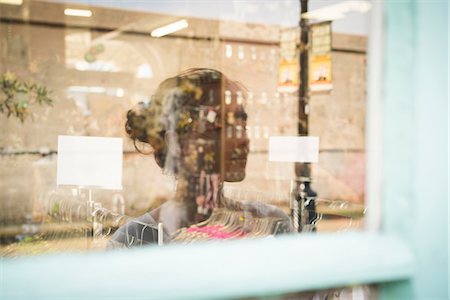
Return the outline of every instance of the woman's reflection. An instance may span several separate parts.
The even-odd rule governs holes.
[[[139,234],[141,224],[152,224],[163,223],[166,241],[177,229],[203,221],[219,206],[233,205],[230,200],[224,199],[222,191],[224,181],[233,182],[242,181],[245,177],[245,170],[249,148],[249,141],[245,130],[247,117],[244,107],[246,92],[242,85],[229,79],[219,71],[208,69],[192,69],[162,82],[149,103],[140,103],[127,113],[126,132],[135,143],[145,143],[151,146],[156,161],[165,174],[173,175],[177,182],[175,196],[156,209],[119,228],[109,242],[108,248],[130,243],[129,236]],[[147,243],[156,243],[155,233],[150,231],[140,237]],[[272,206],[264,205],[271,214],[286,217],[280,210]],[[148,174],[148,180],[151,180],[152,174]]]

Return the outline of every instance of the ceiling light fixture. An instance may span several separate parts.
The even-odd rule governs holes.
[[[64,10],[64,14],[68,16],[86,17],[90,17],[92,16],[92,12],[91,10],[77,9],[70,9],[68,8]]]
[[[188,22],[184,19],[183,19],[176,22],[160,27],[152,31],[151,34],[152,37],[161,37],[172,33],[188,27]]]
[[[16,5],[21,5],[23,4],[23,0],[0,0],[0,4]]]
[[[341,19],[346,17],[346,13],[353,12],[365,13],[371,9],[372,5],[369,1],[364,1],[358,0],[360,1],[351,0],[353,1],[346,1],[336,4],[328,6],[307,12],[302,14],[302,17],[308,19],[324,21]]]

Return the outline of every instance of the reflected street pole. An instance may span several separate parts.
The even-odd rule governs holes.
[[[300,28],[300,43],[299,47],[300,53],[299,57],[300,73],[299,75],[300,81],[298,93],[299,100],[298,115],[298,136],[308,136],[309,96],[309,58],[308,54],[309,48],[309,27],[308,20],[302,15],[308,11],[308,0],[300,0],[300,20],[299,24]],[[298,231],[316,231],[314,223],[317,218],[315,203],[315,197],[318,195],[310,188],[311,174],[310,163],[295,163],[295,176],[296,174],[295,184],[297,203],[295,203],[296,211],[294,214],[294,220],[298,222],[297,227]]]
[[[308,11],[308,0],[300,0],[300,4],[301,10],[299,26],[300,26],[300,53],[299,57],[300,73],[299,75],[300,81],[298,92],[299,99],[298,116],[298,135],[303,136],[308,136],[308,130],[309,98],[309,82],[308,78],[309,64],[308,50],[309,34],[309,27],[308,20],[302,16]],[[310,177],[310,168],[308,163],[297,163],[295,167],[296,177]]]

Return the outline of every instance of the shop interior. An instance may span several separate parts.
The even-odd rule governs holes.
[[[148,101],[160,82],[184,70],[201,67],[219,70],[245,87],[245,107],[248,117],[245,130],[250,141],[245,180],[238,183],[225,182],[223,191],[226,197],[242,201],[258,201],[277,206],[290,215],[292,211],[292,187],[295,176],[295,162],[275,162],[269,160],[269,138],[275,136],[298,136],[299,97],[298,86],[286,88],[280,80],[280,61],[289,41],[298,52],[300,40],[298,28],[274,24],[254,23],[94,6],[43,1],[29,1],[19,6],[5,5],[1,6],[2,75],[37,84],[50,91],[51,105],[30,105],[23,118],[5,113],[1,115],[4,130],[1,134],[2,148],[2,253],[10,255],[85,249],[84,224],[75,217],[76,211],[85,210],[85,199],[94,199],[100,222],[105,222],[92,248],[102,249],[110,234],[126,220],[137,217],[159,206],[173,196],[174,179],[162,172],[151,155],[140,153],[125,132],[126,112],[138,103]],[[331,38],[332,86],[321,90],[310,89],[308,107],[308,135],[319,137],[318,163],[311,163],[311,188],[316,195],[314,216],[309,218],[305,231],[330,232],[360,229],[364,226],[365,162],[366,54],[367,35],[333,32]],[[123,139],[123,184],[121,190],[89,189],[56,184],[58,141],[59,135],[102,137],[119,137]],[[185,28],[161,37],[154,37],[150,34],[154,28],[181,21],[187,22]],[[89,18],[63,13],[69,7],[92,12]]]

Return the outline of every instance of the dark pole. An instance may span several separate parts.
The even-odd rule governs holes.
[[[308,135],[308,116],[305,108],[307,108],[309,92],[308,87],[308,74],[309,68],[308,57],[309,27],[308,20],[302,16],[308,11],[308,0],[300,0],[301,11],[299,24],[300,28],[300,71],[299,102],[300,103],[299,110],[299,114],[298,133],[301,135]]]
[[[300,72],[299,76],[300,80],[299,90],[298,125],[298,133],[300,136],[304,136],[308,135],[308,105],[309,95],[308,84],[309,86],[308,75],[309,70],[308,65],[308,51],[309,29],[308,20],[302,16],[302,15],[308,11],[308,0],[300,0],[300,6],[301,10],[299,26],[300,26],[300,54],[299,56]],[[304,163],[296,163],[295,169],[296,177],[310,177],[310,169],[308,164]]]
[[[309,28],[308,19],[304,18],[302,15],[308,11],[308,0],[300,0],[300,6],[301,10],[299,26],[300,26],[300,53],[299,58],[300,72],[299,76],[300,80],[299,90],[298,94],[299,98],[298,117],[298,134],[301,136],[307,136],[309,132],[308,129],[309,102],[309,59],[308,55],[309,47]],[[317,217],[315,202],[316,193],[311,189],[310,185],[311,171],[309,163],[296,163],[295,166],[296,182],[298,194],[299,220],[299,224],[313,224]],[[299,229],[300,231],[304,230],[303,225],[299,225]],[[314,224],[309,230],[316,231]],[[307,214],[304,214],[303,210],[306,210]]]
[[[299,104],[298,111],[298,134],[302,136],[308,135],[308,102],[309,98],[308,81],[308,43],[309,31],[308,20],[303,17],[303,14],[308,11],[308,0],[300,0],[300,49],[300,85],[298,91]],[[295,163],[295,174],[297,178],[304,177],[309,178],[311,174],[309,165],[305,163]]]

